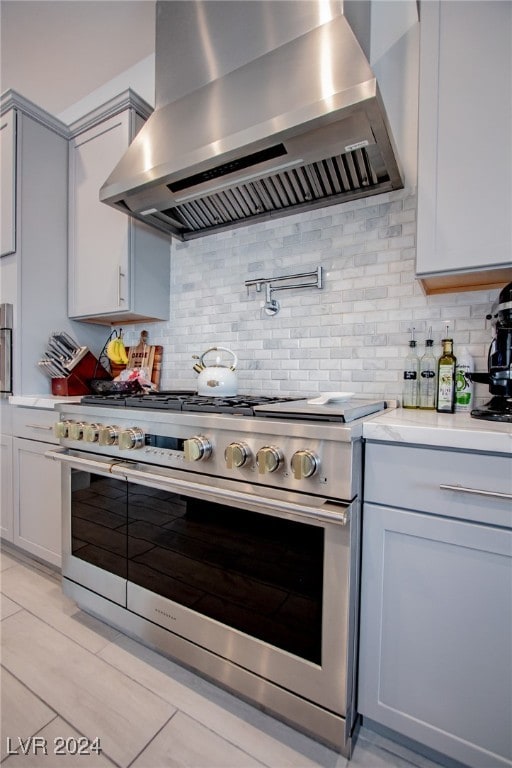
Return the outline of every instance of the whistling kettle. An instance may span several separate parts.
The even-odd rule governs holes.
[[[198,395],[203,396],[233,396],[237,394],[237,377],[235,370],[237,363],[237,356],[229,348],[219,346],[207,349],[199,358],[199,362],[194,365],[194,369],[199,373],[198,380]],[[221,359],[220,355],[216,356],[215,365],[208,366],[204,362],[205,356],[211,352],[220,352],[222,351],[229,353],[233,358],[233,362],[231,366],[221,365],[220,361]]]

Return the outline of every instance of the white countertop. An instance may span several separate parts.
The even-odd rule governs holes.
[[[471,418],[470,413],[441,414],[434,411],[429,411],[398,408],[386,411],[364,422],[363,435],[367,440],[437,446],[443,448],[453,448],[510,454],[512,455],[512,424]]]
[[[80,402],[82,396],[70,396],[68,397],[48,395],[13,395],[9,397],[9,403],[13,405],[51,410],[59,403],[73,403]]]

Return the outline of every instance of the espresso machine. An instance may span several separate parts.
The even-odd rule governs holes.
[[[475,418],[506,422],[512,422],[512,283],[509,283],[500,293],[496,304],[492,306],[491,314],[487,316],[492,322],[494,329],[494,336],[489,349],[488,358],[488,373],[470,373],[472,381],[488,384],[490,393],[492,397],[490,401],[480,408],[476,408],[471,411],[471,416]]]

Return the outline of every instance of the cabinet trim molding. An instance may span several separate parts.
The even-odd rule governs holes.
[[[68,126],[52,115],[26,98],[21,95],[13,89],[9,89],[0,96],[0,114],[2,115],[10,109],[18,109],[33,119],[37,122],[50,129],[65,139],[69,139],[71,135]]]
[[[106,103],[92,110],[83,116],[71,123],[69,127],[70,137],[73,138],[92,127],[98,126],[98,122],[106,120],[128,109],[132,109],[146,121],[152,113],[154,109],[133,90],[128,88]]]

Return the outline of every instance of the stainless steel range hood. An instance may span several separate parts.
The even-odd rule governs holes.
[[[385,192],[404,186],[377,81],[345,14],[340,14],[167,104],[162,102],[157,80],[156,109],[100,190],[100,200],[157,228],[185,240],[220,229]],[[175,2],[157,3],[157,75],[160,57],[170,57],[164,21],[172,22],[170,8]],[[187,63],[178,58],[173,75]],[[191,1],[177,5],[190,7]]]

